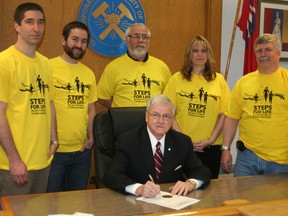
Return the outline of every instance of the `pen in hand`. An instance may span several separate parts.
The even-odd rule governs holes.
[[[158,184],[157,186],[152,176],[149,174],[149,178],[151,182],[155,185],[156,185],[156,188],[153,189],[156,189],[157,191],[155,195],[160,193],[160,187]],[[154,185],[153,187],[155,187]]]
[[[152,176],[149,174],[149,177],[150,181],[154,183],[155,185],[155,182]]]
[[[166,194],[161,197],[165,198],[169,198],[174,197],[170,194]],[[149,178],[151,182],[155,184],[155,182],[152,176],[149,174]],[[160,194],[160,191],[159,192]]]

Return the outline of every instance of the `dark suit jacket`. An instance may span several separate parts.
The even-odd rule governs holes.
[[[156,180],[155,173],[153,153],[146,125],[126,133],[118,137],[117,145],[117,149],[111,166],[104,175],[104,182],[106,186],[121,193],[125,193],[125,186],[137,183],[145,184],[149,178],[149,174]],[[158,183],[163,183],[176,182],[180,180],[184,181],[188,178],[192,178],[204,181],[204,186],[209,183],[211,176],[209,169],[205,166],[202,163],[198,157],[193,151],[191,138],[181,133],[171,130],[166,133],[164,155],[161,173]],[[175,169],[181,165],[181,168]]]

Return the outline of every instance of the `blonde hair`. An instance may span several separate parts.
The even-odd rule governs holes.
[[[282,48],[282,44],[280,40],[276,35],[272,34],[271,34],[266,33],[262,35],[257,38],[256,39],[254,43],[254,51],[256,51],[256,46],[260,44],[272,43],[274,44],[274,48],[279,52],[281,52]]]
[[[206,38],[201,35],[198,35],[192,39],[189,44],[186,50],[184,58],[184,64],[181,70],[181,73],[185,79],[191,81],[193,68],[192,55],[194,46],[198,43],[202,43],[207,50],[208,54],[207,62],[205,63],[205,67],[203,73],[204,78],[208,81],[212,81],[216,77],[215,66],[215,61],[213,52],[210,44]]]

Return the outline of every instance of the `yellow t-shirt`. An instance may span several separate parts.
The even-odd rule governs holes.
[[[212,132],[217,121],[219,113],[224,113],[230,94],[229,88],[225,80],[221,74],[216,73],[216,78],[210,82],[206,81],[203,76],[193,75],[191,81],[183,78],[181,72],[177,72],[170,79],[163,93],[168,96],[176,108],[176,118],[182,132],[191,137],[194,142],[206,139],[209,139]],[[222,144],[222,138],[221,134],[213,144]]]
[[[235,119],[239,119],[239,139],[243,141],[246,147],[265,160],[272,161],[282,164],[288,164],[288,81],[288,74],[287,70],[283,68],[280,68],[271,74],[261,74],[257,71],[248,74],[241,78],[236,84],[232,92],[231,99],[225,113],[228,117]]]
[[[93,103],[98,100],[97,95],[96,79],[92,70],[80,62],[77,64],[70,64],[66,62],[59,57],[57,57],[50,60],[53,72],[53,80],[54,94],[53,98],[56,111],[57,121],[57,130],[59,142],[59,146],[56,152],[72,152],[80,150],[87,137],[88,117],[88,104]]]
[[[139,62],[132,59],[126,54],[110,62],[106,67],[98,83],[98,97],[102,99],[107,100],[113,98],[112,107],[145,107],[147,103],[151,96],[162,93],[171,75],[170,71],[167,65],[162,61],[150,55],[146,62]]]
[[[29,170],[37,170],[45,168],[50,164],[52,157],[48,160],[47,157],[49,152],[50,140],[50,125],[51,119],[50,102],[52,98],[52,88],[51,68],[48,59],[36,51],[35,58],[30,58],[17,50],[14,46],[12,46],[0,53],[0,101],[6,102],[8,105],[6,114],[13,138],[14,142],[22,160],[23,160]],[[9,170],[9,163],[5,151],[0,146],[0,169]]]

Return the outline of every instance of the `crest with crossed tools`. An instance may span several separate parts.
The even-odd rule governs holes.
[[[126,29],[130,24],[130,23],[125,22],[121,23],[121,20],[124,16],[128,18],[132,21],[134,21],[134,19],[132,15],[125,5],[122,3],[119,4],[117,8],[113,11],[109,13],[104,12],[108,9],[109,9],[111,10],[106,2],[104,2],[91,14],[95,17],[93,18],[98,18],[102,15],[104,18],[104,22],[109,25],[100,33],[99,37],[102,41],[104,39],[110,34],[112,39],[114,38],[115,40],[116,36],[114,32],[115,32],[120,36],[122,40],[125,40],[125,35],[123,30]],[[104,26],[101,21],[96,24],[103,28]],[[123,29],[122,31],[119,26],[120,24]],[[119,11],[121,12],[119,14],[118,10]]]
[[[125,41],[125,32],[128,26],[134,23],[145,23],[145,15],[140,0],[127,1],[109,0],[83,0],[78,13],[78,20],[86,24],[91,32],[91,38],[89,42],[89,47],[93,50],[103,55],[108,56],[118,56],[122,55],[127,52],[127,47]]]

